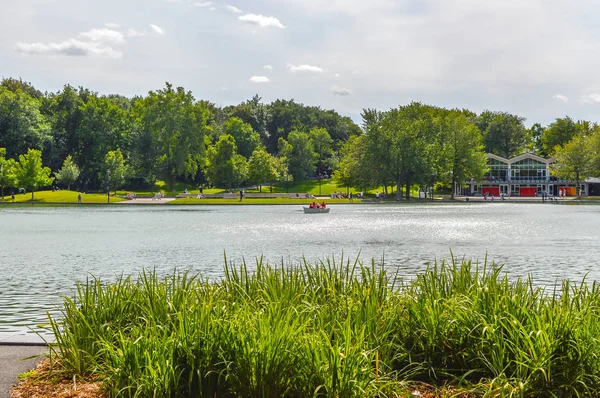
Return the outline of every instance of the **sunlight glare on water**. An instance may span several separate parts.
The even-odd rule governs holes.
[[[551,284],[564,278],[579,280],[587,273],[589,280],[600,280],[598,233],[600,222],[600,206],[589,205],[489,203],[441,205],[418,204],[408,205],[367,205],[353,206],[333,205],[330,214],[304,214],[301,206],[219,206],[47,207],[0,207],[0,224],[4,232],[0,244],[0,278],[0,332],[20,331],[35,324],[46,322],[45,311],[60,302],[60,296],[69,293],[75,283],[93,275],[112,280],[116,275],[136,273],[143,268],[155,269],[162,274],[188,269],[212,279],[221,278],[225,252],[228,260],[237,263],[246,260],[251,269],[259,256],[271,263],[298,263],[305,256],[310,261],[334,257],[354,260],[359,255],[364,262],[385,258],[385,266],[410,279],[431,261],[450,258],[450,250],[457,257],[483,261],[486,255],[502,265],[512,277],[533,275],[537,284]]]

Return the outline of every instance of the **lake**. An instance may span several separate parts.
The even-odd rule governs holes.
[[[332,205],[330,214],[303,214],[302,206],[174,206],[0,207],[0,264],[0,333],[21,332],[47,320],[45,312],[54,308],[63,294],[68,294],[76,282],[93,275],[109,280],[120,274],[136,273],[143,268],[155,269],[162,274],[188,269],[213,279],[222,276],[224,259],[238,263],[245,260],[251,268],[259,256],[270,263],[297,264],[304,256],[310,261],[329,258],[354,260],[359,256],[365,262],[384,260],[386,267],[408,278],[425,269],[429,262],[449,257],[451,249],[454,255],[481,261],[486,257],[501,264],[512,277],[533,275],[537,284],[551,284],[566,277],[579,281],[588,273],[589,280],[600,280],[598,233],[600,229],[600,206],[593,205],[497,203],[371,205]]]

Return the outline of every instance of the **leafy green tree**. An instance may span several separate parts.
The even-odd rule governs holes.
[[[325,128],[314,128],[309,131],[310,142],[315,154],[315,162],[318,172],[328,169],[332,166],[332,159],[334,155],[334,152],[332,147],[333,141]]]
[[[584,135],[576,135],[567,143],[554,149],[556,161],[552,166],[552,170],[553,174],[562,179],[575,180],[577,189],[578,196],[581,194],[579,189],[581,180],[586,178],[594,174],[594,154],[590,140],[590,138]]]
[[[45,162],[52,170],[56,170],[61,167],[63,160],[70,154],[77,154],[80,147],[81,146],[79,136],[81,132],[80,126],[83,115],[81,109],[83,105],[89,98],[93,94],[89,91],[82,88],[77,89],[69,85],[65,85],[62,90],[55,93],[50,93],[43,97],[40,110],[50,123],[52,139],[47,145],[43,155]]]
[[[260,135],[254,131],[251,125],[242,121],[241,119],[234,117],[225,122],[223,129],[223,133],[232,135],[234,137],[238,151],[238,153],[249,159],[256,148],[258,148],[261,143]]]
[[[207,152],[207,163],[205,169],[206,176],[211,184],[218,187],[223,187],[228,189],[232,189],[234,185],[240,178],[241,173],[236,169],[241,163],[236,157],[237,153],[237,149],[234,137],[230,135],[224,135],[219,138],[216,144],[210,147]]]
[[[79,167],[74,163],[70,154],[65,160],[62,167],[59,171],[55,173],[55,178],[61,183],[67,185],[67,190],[70,190],[70,185],[74,183],[78,180],[80,173]]]
[[[120,149],[108,152],[104,158],[103,169],[99,177],[102,180],[107,192],[107,201],[110,202],[110,192],[111,188],[116,189],[120,188],[124,184],[127,171],[127,168],[124,157]]]
[[[340,152],[341,158],[339,163],[339,167],[335,170],[332,177],[338,186],[349,188],[354,187],[360,188],[364,190],[371,185],[372,181],[366,160],[367,156],[366,152],[366,136],[353,136],[341,147]]]
[[[292,131],[287,138],[291,149],[287,157],[287,161],[289,172],[293,179],[295,185],[297,181],[304,179],[308,175],[313,175],[315,168],[315,153],[310,142],[310,138],[308,134],[296,131]]]
[[[261,103],[261,97],[255,95],[252,99],[240,104],[236,106],[229,107],[225,109],[226,113],[232,117],[240,118],[243,122],[251,125],[253,130],[259,134],[262,141],[265,145],[268,141],[269,133],[267,130],[267,124],[269,123],[271,116],[269,106]]]
[[[31,200],[34,200],[34,191],[40,187],[50,186],[55,178],[50,177],[51,172],[50,168],[42,166],[42,155],[41,151],[33,149],[29,149],[27,153],[19,156],[19,161],[16,165],[16,178],[19,185],[30,190],[31,192]]]
[[[279,176],[277,161],[273,156],[268,153],[264,147],[260,147],[253,152],[248,162],[249,176],[250,180],[258,185],[261,193],[262,191],[262,183],[267,182],[272,183],[278,180]]]
[[[487,161],[478,128],[467,119],[467,117],[461,114],[449,115],[443,122],[443,143],[442,147],[443,153],[443,168],[446,172],[441,175],[443,182],[449,184],[452,190],[452,199],[454,199],[457,184],[463,184],[468,178],[478,178],[483,176],[485,172]]]
[[[101,176],[105,170],[104,160],[107,153],[118,148],[123,148],[126,153],[128,145],[129,124],[126,111],[108,97],[91,94],[85,103],[80,106],[81,114],[81,120],[76,134],[77,140],[77,146],[73,155],[74,159],[81,169],[81,177],[84,182],[94,187],[102,180]]]
[[[249,173],[248,162],[244,156],[239,154],[235,154],[232,160],[233,164],[233,171],[234,171],[233,175],[232,184],[239,187],[245,182],[249,179]]]
[[[175,178],[181,176],[194,178],[204,163],[204,137],[209,131],[207,122],[211,115],[205,102],[196,102],[191,92],[187,92],[181,87],[174,89],[171,84],[167,83],[165,89],[149,93],[148,96],[135,102],[133,114],[136,122],[136,129],[142,132],[143,143],[155,149],[145,155],[148,159],[147,165],[157,170],[146,170],[142,171],[149,176],[160,172],[166,176],[171,190],[175,191]],[[138,151],[139,156],[144,152]]]
[[[541,139],[542,143],[542,155],[547,157],[550,156],[554,156],[554,149],[569,142],[577,133],[577,124],[569,117],[567,116],[563,118],[556,118],[554,122],[545,129]]]
[[[527,150],[536,154],[543,157],[547,156],[544,151],[542,138],[545,132],[545,128],[539,123],[534,123],[527,131],[528,139]]]
[[[527,137],[527,132],[524,126],[525,118],[504,112],[497,112],[485,111],[475,120],[482,134],[486,151],[498,155],[508,158],[518,155],[525,149]]]
[[[0,86],[0,147],[6,148],[6,155],[10,158],[15,158],[20,154],[25,153],[29,148],[42,150],[47,142],[50,138],[50,128],[45,117],[40,112],[40,104],[39,100],[18,89],[14,92],[4,86]]]
[[[6,148],[0,148],[0,195],[4,200],[4,187],[14,187],[17,181],[16,176],[16,162],[12,159],[5,159],[6,152]]]

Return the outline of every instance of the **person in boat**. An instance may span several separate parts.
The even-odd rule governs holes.
[[[325,209],[326,207],[326,203],[324,202],[322,202],[320,206],[321,208]]]

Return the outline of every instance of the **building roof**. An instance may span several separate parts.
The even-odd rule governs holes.
[[[527,152],[509,159],[490,153],[487,154],[488,159],[494,159],[507,164],[512,164],[525,159],[532,159],[543,163],[548,164],[555,162],[555,158],[550,158],[546,159],[529,152]]]

